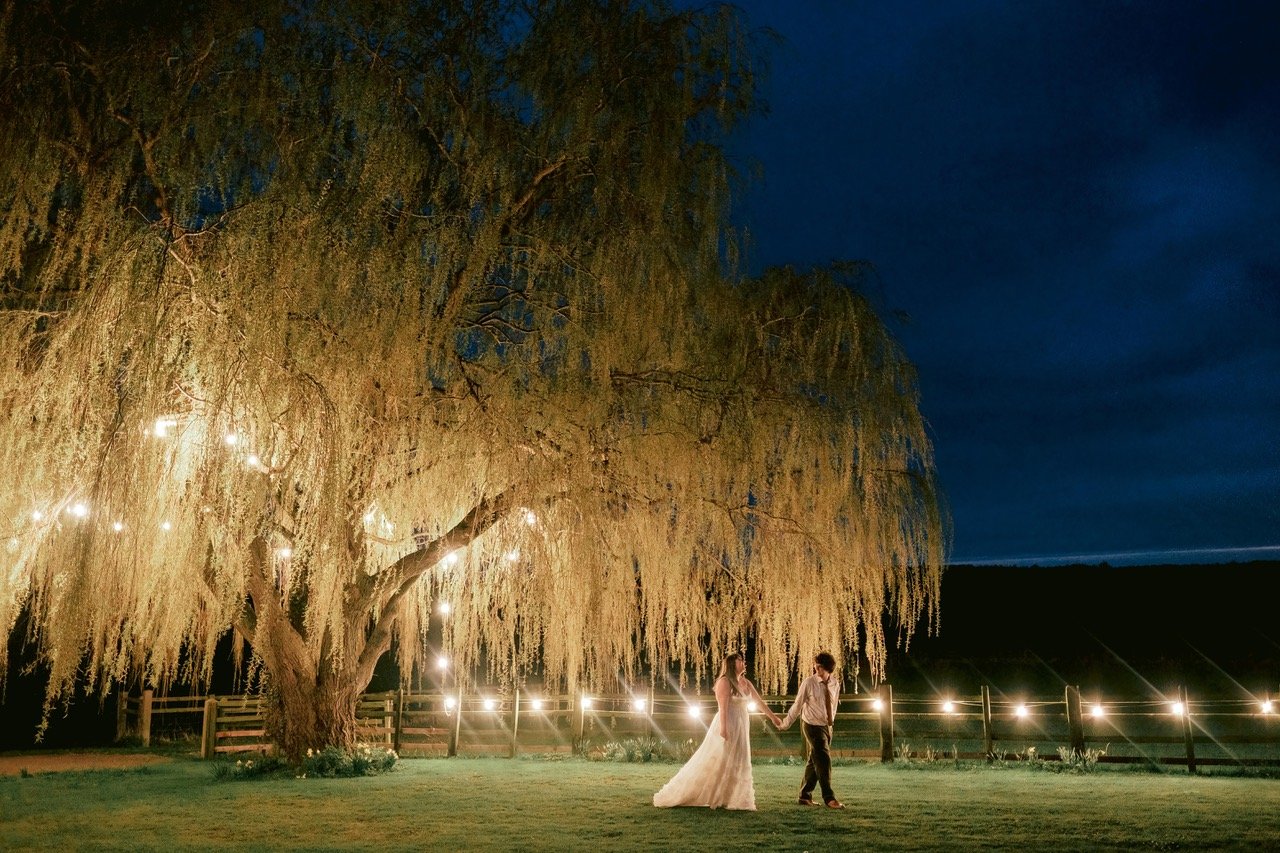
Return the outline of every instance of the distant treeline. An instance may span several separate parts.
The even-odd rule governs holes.
[[[940,628],[933,636],[917,635],[908,651],[896,651],[890,661],[889,681],[912,690],[983,684],[1045,688],[1069,682],[1137,696],[1140,691],[1166,691],[1180,685],[1217,692],[1277,690],[1280,679],[1280,633],[1275,590],[1280,586],[1280,560],[1243,563],[1112,567],[1105,564],[1044,567],[952,566],[943,577]]]

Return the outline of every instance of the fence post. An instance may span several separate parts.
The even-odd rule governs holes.
[[[201,745],[201,758],[206,759],[213,759],[216,755],[217,700],[213,696],[205,700],[204,708]]]
[[[517,688],[514,693],[514,698],[512,710],[511,736],[510,747],[510,757],[515,759],[518,749],[518,736],[520,692]]]
[[[142,693],[139,728],[140,728],[141,743],[143,747],[149,747],[151,739],[151,728],[152,714],[153,692],[152,688],[145,688]]]
[[[456,705],[454,726],[452,731],[447,749],[447,757],[456,757],[459,743],[462,713],[463,709],[463,694],[460,687],[457,696],[457,705]]]
[[[892,687],[887,683],[881,683],[879,687],[879,696],[882,706],[879,713],[880,759],[882,763],[892,763],[894,759],[893,724],[893,708]]]
[[[1185,746],[1188,772],[1196,775],[1197,769],[1194,748],[1194,742],[1190,717],[1190,709],[1187,692],[1185,686],[1179,686],[1179,697],[1182,707],[1181,721]]]
[[[1086,751],[1085,743],[1081,702],[1078,686],[1067,685],[1065,689],[1065,701],[1068,724],[1070,749],[1075,756],[1082,757]]]
[[[384,715],[382,719],[383,738],[384,744],[389,745],[393,744],[394,740],[394,717],[395,711],[394,700],[389,696],[384,699],[383,706]]]
[[[395,702],[395,709],[393,743],[392,748],[398,755],[401,751],[405,695],[404,689],[400,687],[397,692]]]
[[[580,693],[577,705],[577,714],[575,719],[573,735],[573,743],[575,750],[580,748],[584,737],[585,729],[585,694]]]
[[[117,743],[123,740],[128,734],[128,723],[127,719],[128,713],[129,693],[127,688],[123,688],[117,692],[117,715],[115,741]]]
[[[992,763],[994,759],[994,741],[992,721],[992,706],[989,686],[984,684],[981,688],[981,695],[983,742],[983,750],[988,763]]]

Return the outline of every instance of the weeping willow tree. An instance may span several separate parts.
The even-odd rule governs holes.
[[[721,8],[676,12],[659,2],[464,0],[240,2],[6,1],[0,26],[0,625],[8,635],[25,608],[35,649],[50,668],[49,703],[63,700],[84,672],[105,695],[136,673],[157,684],[179,675],[208,678],[216,645],[230,630],[255,659],[276,703],[276,735],[287,754],[354,739],[354,702],[393,643],[410,673],[441,602],[452,605],[443,637],[463,674],[478,666],[513,680],[535,670],[564,687],[595,686],[670,668],[701,675],[709,658],[754,636],[761,680],[775,690],[820,646],[867,659],[878,679],[886,656],[886,619],[907,627],[935,618],[945,536],[912,367],[857,291],[853,267],[743,279],[725,271],[730,168],[720,140],[752,108],[756,53],[734,12]]]

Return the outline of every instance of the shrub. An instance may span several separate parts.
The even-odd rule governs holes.
[[[283,758],[276,755],[265,755],[253,758],[221,762],[214,767],[214,778],[220,780],[240,780],[270,776],[321,777],[326,778],[376,775],[393,769],[398,761],[398,755],[391,749],[362,744],[349,752],[333,746],[318,750],[309,750],[299,767],[292,767]]]
[[[314,776],[326,778],[374,775],[392,770],[398,761],[398,756],[392,749],[364,744],[359,744],[349,753],[335,746],[330,746],[318,751],[309,749],[301,764],[301,777]]]
[[[1057,750],[1061,761],[1058,770],[1080,773],[1093,772],[1100,758],[1106,755],[1107,748],[1098,749],[1087,748],[1081,752],[1060,745]]]

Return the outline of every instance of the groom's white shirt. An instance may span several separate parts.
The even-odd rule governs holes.
[[[824,684],[816,674],[812,674],[801,683],[793,704],[784,718],[780,727],[784,729],[790,726],[797,716],[806,724],[828,727],[834,723],[833,719],[828,719],[825,699],[823,693],[825,689],[831,696],[830,708],[833,716],[838,703],[839,687],[837,679],[832,676]]]

